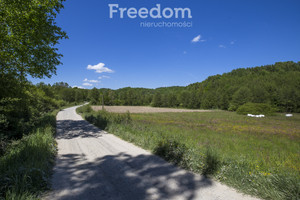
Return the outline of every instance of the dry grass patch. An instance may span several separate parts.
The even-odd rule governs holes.
[[[109,112],[118,113],[124,113],[128,112],[133,113],[169,113],[188,112],[213,112],[210,110],[204,110],[186,109],[168,108],[149,107],[145,106],[104,106],[104,109]],[[102,106],[92,106],[93,111],[97,111],[102,110]]]

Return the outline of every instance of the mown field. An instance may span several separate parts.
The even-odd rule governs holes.
[[[102,113],[90,112],[85,118],[97,125],[97,116],[105,117],[106,129],[110,132],[126,140],[132,142],[161,156],[167,160],[189,170],[211,176],[246,193],[255,195],[265,199],[300,199],[300,115],[295,113],[293,117],[288,118],[281,114],[264,118],[252,118],[245,116],[239,115],[233,112],[219,111],[214,112],[190,113],[152,113],[130,114],[131,122],[128,122],[128,114],[126,114],[126,123],[121,123],[121,114]],[[118,120],[109,120],[117,117],[114,115],[119,115]]]

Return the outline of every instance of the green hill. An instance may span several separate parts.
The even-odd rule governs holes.
[[[104,89],[100,89],[100,93],[103,93],[105,98],[105,104],[112,105],[150,105],[158,107],[176,107],[214,109],[235,110],[241,105],[248,102],[257,103],[266,103],[276,108],[281,112],[300,112],[300,63],[290,62],[279,62],[272,65],[268,65],[259,67],[247,68],[240,68],[224,74],[220,75],[211,76],[202,82],[198,82],[185,87],[167,87],[154,89],[134,88],[129,87],[116,90]]]
[[[267,103],[278,108],[279,111],[286,112],[300,112],[300,62],[296,63],[292,62],[279,62],[272,65],[250,68],[243,68],[237,69],[225,74],[208,77],[206,80],[200,83],[195,83],[188,86],[187,89],[193,93],[197,93],[200,97],[198,100],[198,104],[203,108],[216,108],[234,110],[239,106],[247,102],[258,103]]]

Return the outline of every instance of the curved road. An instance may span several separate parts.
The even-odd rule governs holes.
[[[160,158],[115,136],[100,130],[83,119],[80,115],[76,114],[76,107],[72,107],[59,112],[57,116],[57,133],[58,153],[52,179],[52,191],[48,193],[45,199],[76,200],[91,200],[95,199],[112,200],[176,199],[190,200],[194,199],[215,200],[233,200],[251,200],[255,198],[241,194],[230,188],[217,182],[213,181],[178,168],[166,162]]]

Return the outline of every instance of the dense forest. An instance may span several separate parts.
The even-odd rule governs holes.
[[[129,87],[116,90],[106,89],[92,89],[94,95],[91,94],[92,104],[101,104],[102,100],[101,94],[103,94],[104,105],[150,105],[156,107],[180,107],[196,109],[196,108],[211,109],[220,109],[234,111],[240,106],[248,102],[257,103],[267,103],[274,107],[281,112],[300,112],[300,62],[297,63],[291,62],[279,62],[272,65],[268,65],[259,67],[247,68],[240,68],[224,74],[220,75],[211,76],[202,82],[195,83],[184,87],[166,87],[154,89],[134,88]]]

